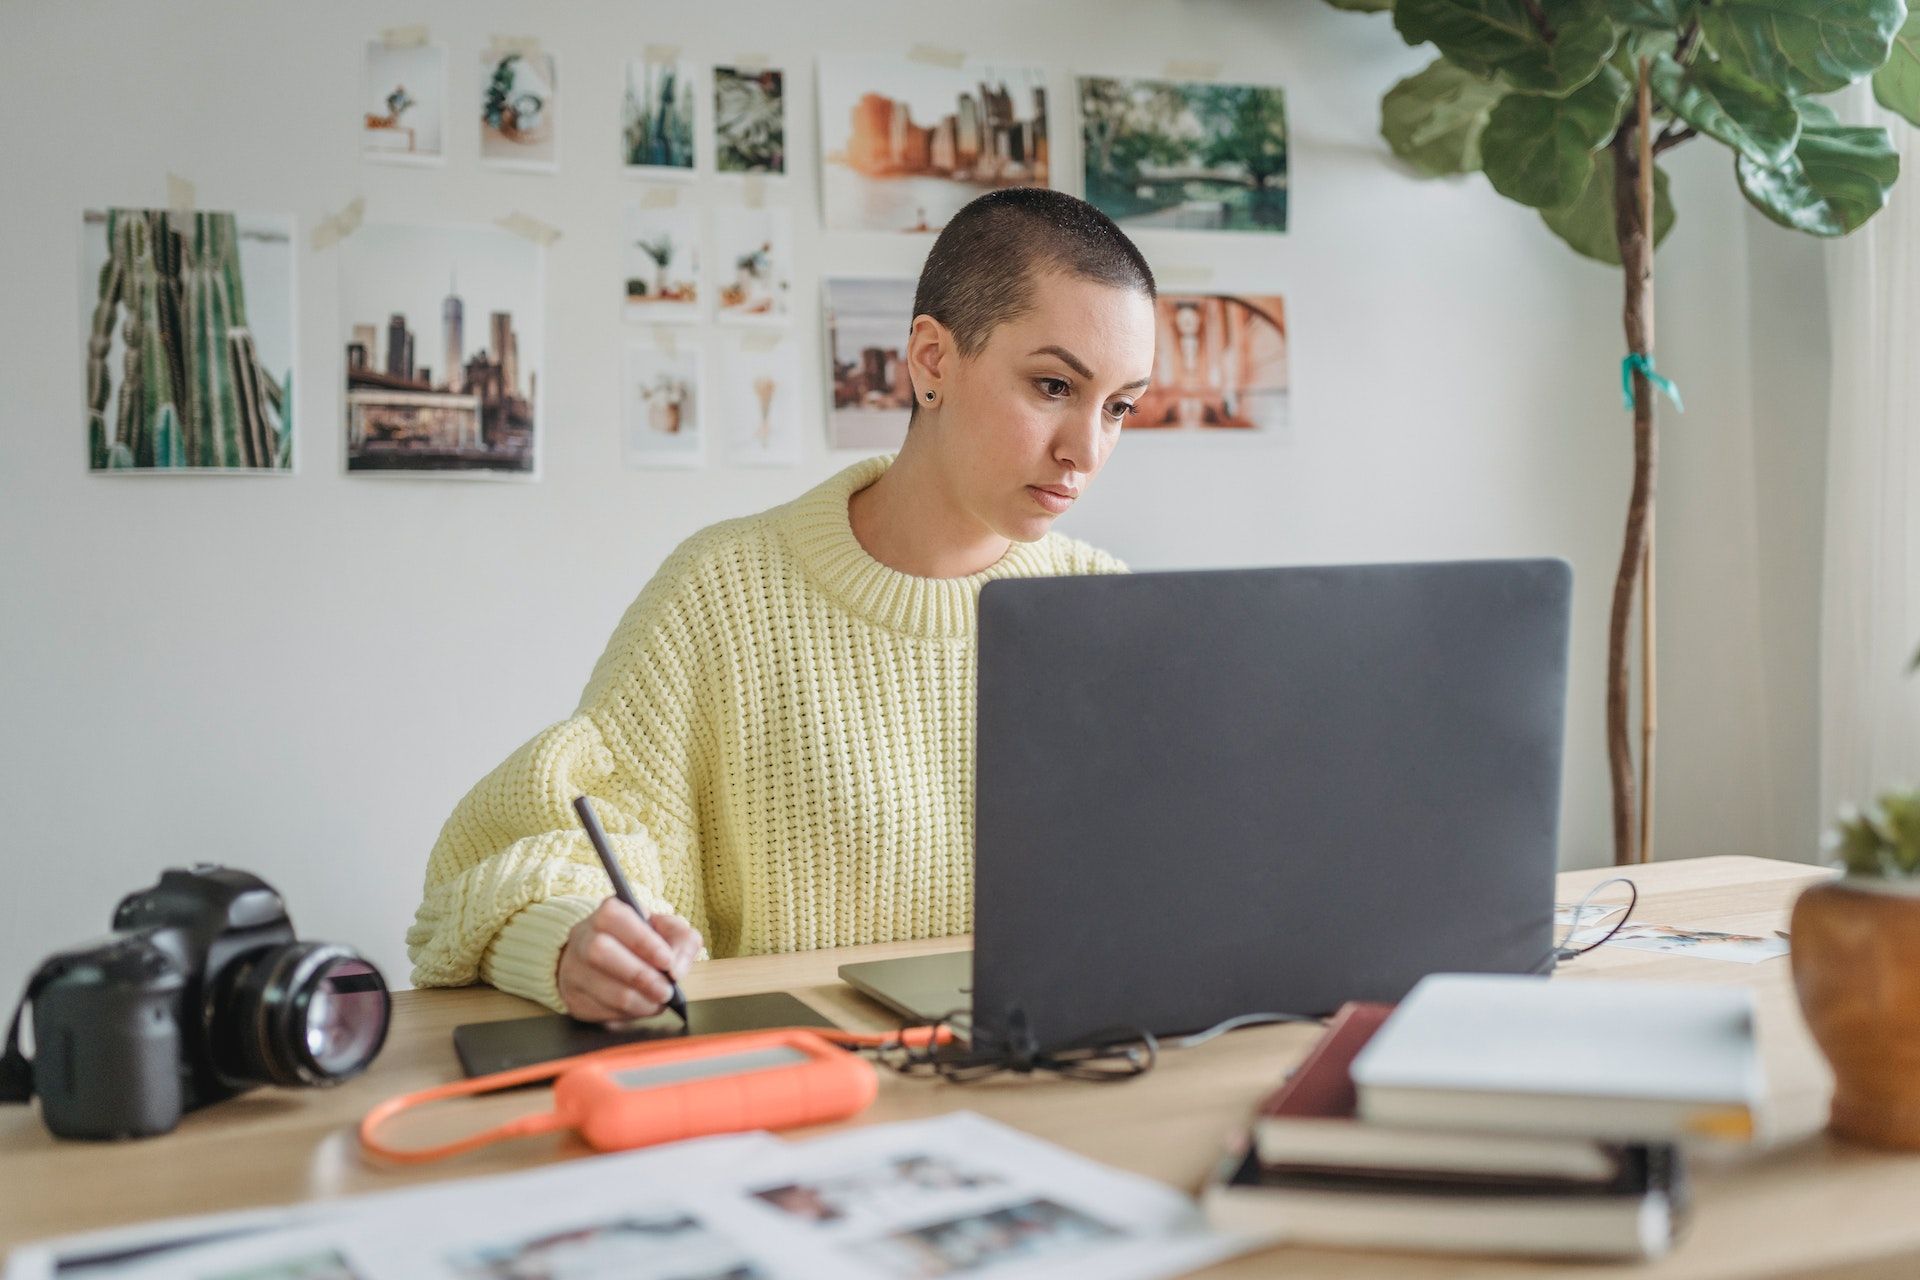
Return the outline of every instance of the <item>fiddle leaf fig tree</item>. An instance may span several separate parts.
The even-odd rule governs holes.
[[[1740,192],[1766,217],[1788,229],[1828,238],[1848,234],[1882,209],[1899,174],[1898,156],[1885,129],[1844,125],[1821,97],[1871,77],[1875,98],[1889,110],[1920,126],[1920,13],[1910,16],[1902,0],[1329,0],[1339,10],[1386,14],[1408,45],[1431,45],[1437,56],[1427,67],[1395,84],[1382,98],[1381,133],[1396,156],[1426,177],[1482,172],[1497,193],[1538,211],[1545,227],[1582,256],[1621,270],[1626,351],[1622,377],[1633,412],[1633,481],[1609,621],[1607,727],[1615,859],[1622,864],[1650,858],[1654,714],[1651,672],[1643,669],[1638,780],[1629,723],[1629,630],[1639,590],[1643,653],[1651,653],[1651,534],[1656,456],[1655,388],[1679,403],[1676,389],[1653,369],[1652,282],[1654,251],[1677,216],[1656,157],[1699,138],[1725,148]]]

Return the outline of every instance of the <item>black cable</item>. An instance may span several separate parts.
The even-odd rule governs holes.
[[[1058,1048],[1042,1051],[1021,1014],[1014,1013],[1005,1036],[970,1026],[970,1009],[954,1009],[936,1018],[902,1023],[902,1040],[862,1050],[902,1076],[967,1083],[1004,1074],[1032,1075],[1038,1071],[1089,1082],[1112,1083],[1142,1076],[1157,1063],[1161,1048],[1193,1048],[1225,1033],[1246,1026],[1297,1023],[1326,1024],[1327,1018],[1293,1013],[1251,1013],[1230,1018],[1201,1031],[1166,1041],[1141,1028],[1121,1026],[1090,1033]],[[1536,974],[1550,970],[1556,962],[1572,961],[1611,940],[1632,916],[1638,902],[1638,887],[1627,877],[1611,877],[1594,885],[1575,905],[1567,930],[1535,969]],[[1605,934],[1579,949],[1568,946],[1593,896],[1613,883],[1625,884],[1631,896],[1622,915]],[[930,1036],[909,1045],[904,1037],[909,1030],[944,1028],[966,1043],[964,1049]]]
[[[1140,1028],[1118,1027],[1090,1033],[1056,1049],[1042,1050],[1019,1013],[1012,1018],[1006,1036],[961,1024],[970,1022],[969,1010],[955,1009],[935,1019],[904,1023],[902,1032],[918,1028],[946,1028],[967,1043],[962,1047],[930,1037],[914,1045],[900,1042],[874,1050],[876,1060],[903,1076],[940,1079],[955,1083],[969,1083],[1005,1073],[1028,1075],[1040,1071],[1094,1083],[1118,1082],[1144,1074],[1157,1062],[1159,1040]]]
[[[1551,959],[1560,962],[1569,961],[1584,955],[1612,939],[1632,916],[1637,904],[1637,885],[1627,877],[1615,876],[1597,883],[1574,905],[1573,919],[1567,927],[1567,932],[1554,946]],[[1602,936],[1588,945],[1571,949],[1568,945],[1579,926],[1582,915],[1590,899],[1602,889],[1613,883],[1626,884],[1630,894],[1629,902],[1619,920]]]
[[[1196,1047],[1224,1033],[1250,1026],[1281,1024],[1308,1023],[1324,1026],[1329,1019],[1320,1016],[1288,1013],[1251,1013],[1227,1019],[1209,1028],[1191,1034],[1171,1043],[1169,1047],[1179,1049]]]
[[[1166,1042],[1142,1028],[1121,1026],[1090,1033],[1058,1048],[1041,1051],[1023,1017],[1016,1013],[1005,1036],[962,1025],[970,1022],[970,1011],[958,1008],[935,1019],[907,1023],[902,1026],[902,1040],[871,1050],[877,1061],[904,1076],[937,1079],[964,1084],[1004,1074],[1030,1075],[1039,1072],[1095,1083],[1114,1083],[1142,1076],[1156,1064],[1162,1048],[1191,1048],[1243,1026],[1306,1022],[1323,1025],[1325,1018],[1289,1013],[1256,1013],[1236,1016],[1201,1031]],[[931,1037],[914,1044],[905,1043],[905,1033],[913,1028],[943,1028],[966,1041],[965,1048],[937,1042]]]

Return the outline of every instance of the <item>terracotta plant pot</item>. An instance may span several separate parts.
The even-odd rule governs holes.
[[[1796,902],[1791,921],[1791,963],[1801,1009],[1836,1078],[1829,1125],[1838,1136],[1877,1146],[1920,1150],[1920,882],[1847,877],[1808,888]]]

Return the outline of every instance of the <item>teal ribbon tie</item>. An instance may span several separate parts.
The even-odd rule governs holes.
[[[1653,358],[1645,353],[1633,352],[1623,359],[1621,366],[1623,405],[1628,411],[1635,407],[1632,385],[1632,374],[1636,370],[1644,374],[1657,391],[1666,395],[1678,412],[1685,412],[1677,387],[1672,380],[1655,371]]]

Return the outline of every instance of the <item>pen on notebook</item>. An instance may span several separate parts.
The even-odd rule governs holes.
[[[581,794],[574,802],[574,808],[612,883],[615,895],[635,912],[643,922],[648,922],[648,914],[638,900],[615,859],[605,834],[588,797]],[[669,974],[670,994],[666,1004],[680,1017],[683,1025],[688,1025],[686,1001],[676,981]]]

